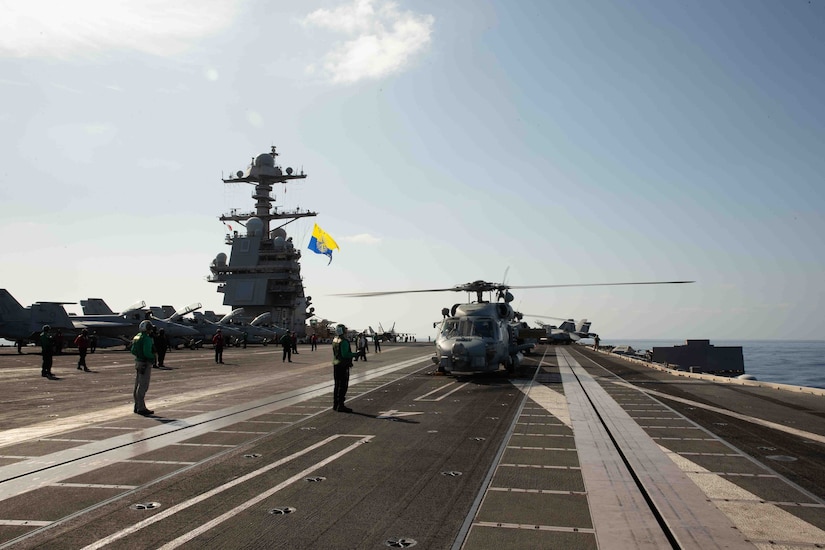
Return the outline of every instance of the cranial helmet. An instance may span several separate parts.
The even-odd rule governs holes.
[[[336,334],[339,336],[343,336],[346,332],[347,331],[346,326],[342,324],[338,324],[336,327]]]
[[[139,325],[139,331],[142,332],[149,332],[153,326],[151,322],[148,320],[143,320]]]
[[[51,329],[50,325],[44,325],[43,327],[43,331],[50,331]]]

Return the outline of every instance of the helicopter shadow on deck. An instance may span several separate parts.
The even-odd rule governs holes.
[[[509,385],[511,380],[521,380],[532,379],[535,373],[536,366],[520,366],[516,370],[513,374],[505,371],[500,371],[485,373],[454,374],[446,379],[452,378],[456,383],[472,383],[478,385],[492,386]]]

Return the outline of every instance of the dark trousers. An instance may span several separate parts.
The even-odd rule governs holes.
[[[215,349],[215,362],[218,363],[223,363],[222,356],[223,350],[223,346],[216,346]]]
[[[86,361],[86,357],[87,353],[85,349],[83,350],[79,350],[79,353],[78,368],[87,368]]]
[[[345,406],[345,400],[349,381],[350,365],[334,365],[334,381],[333,404],[334,409]]]
[[[164,366],[164,362],[166,353],[166,350],[158,350],[157,355],[157,366],[161,367]]]
[[[51,375],[53,361],[53,357],[51,353],[45,353],[45,351],[42,355],[42,369],[41,374]]]
[[[283,351],[282,362],[288,359],[290,363],[291,361],[291,346],[284,346]]]

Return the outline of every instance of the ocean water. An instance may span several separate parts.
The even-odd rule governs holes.
[[[742,346],[745,372],[762,381],[825,389],[825,341],[793,340],[710,340],[710,344],[716,346]],[[655,346],[662,347],[686,344],[684,340],[602,340],[600,345],[628,345],[637,350],[648,350]]]

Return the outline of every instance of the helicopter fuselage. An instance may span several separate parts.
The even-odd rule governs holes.
[[[510,324],[513,314],[512,309],[507,303],[483,303],[458,304],[452,308],[451,315],[443,320],[436,340],[436,354],[432,359],[441,372],[450,373],[467,373],[496,372],[502,365],[510,372],[517,366],[521,359],[521,346],[516,345]]]

